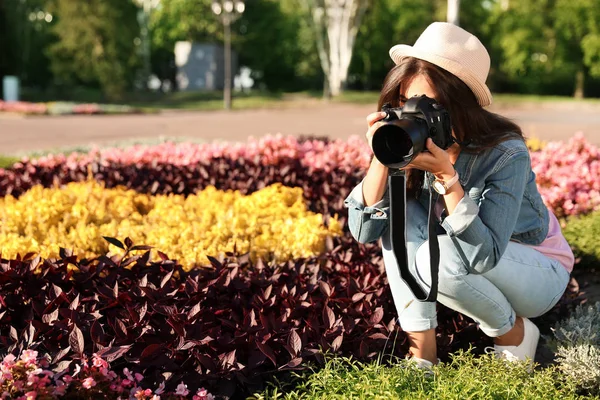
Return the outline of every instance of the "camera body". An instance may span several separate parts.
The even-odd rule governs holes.
[[[445,150],[454,142],[449,112],[432,98],[423,95],[409,98],[403,107],[393,108],[387,103],[381,109],[388,115],[380,121],[385,123],[376,130],[372,138],[372,147],[376,158],[383,164],[390,168],[402,168],[408,165],[418,154],[426,149],[426,141],[430,136],[436,145]]]

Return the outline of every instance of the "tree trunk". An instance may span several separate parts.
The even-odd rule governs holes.
[[[574,95],[573,93],[574,98],[580,99],[584,98],[585,73],[584,69],[585,68],[581,65],[576,73],[576,77]]]
[[[460,0],[448,0],[447,5],[447,22],[451,23],[457,26],[459,26],[460,3]]]
[[[371,0],[304,0],[303,4],[307,6],[311,16],[311,24],[315,33],[318,52],[325,78],[324,97],[337,97],[344,89],[348,76],[348,71],[352,57],[353,48],[358,30],[363,16]]]

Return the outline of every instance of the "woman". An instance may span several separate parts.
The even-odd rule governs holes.
[[[379,101],[379,111],[385,102],[397,107],[413,96],[425,95],[434,99],[450,112],[454,142],[447,150],[440,149],[428,138],[426,148],[406,167],[410,199],[407,203],[407,225],[406,240],[410,272],[426,286],[430,283],[427,213],[430,185],[435,179],[446,187],[439,196],[441,233],[438,237],[440,252],[438,301],[445,305],[474,319],[484,333],[493,338],[497,355],[510,360],[534,359],[540,331],[528,318],[541,316],[556,304],[567,287],[574,262],[574,257],[560,230],[556,217],[546,208],[537,189],[528,151],[520,128],[510,121],[483,108],[493,101],[485,82],[489,71],[490,59],[486,49],[475,36],[452,24],[436,22],[428,27],[413,46],[396,45],[389,52],[396,65],[385,79]],[[387,188],[388,169],[374,157],[363,181],[354,189],[344,203],[349,210],[349,227],[356,240],[364,244],[380,239],[386,271],[402,329],[407,333],[412,358],[425,369],[438,362],[436,350],[436,303],[417,301],[399,274],[397,261],[391,249],[389,229],[389,198]],[[366,135],[369,145],[385,113],[378,112],[367,116],[369,129]]]

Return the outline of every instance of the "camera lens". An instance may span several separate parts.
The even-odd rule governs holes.
[[[402,168],[409,164],[417,154],[418,154],[424,149],[426,140],[428,136],[428,129],[426,123],[419,119],[413,119],[406,118],[394,121],[379,127],[373,136],[372,143],[373,151],[377,159],[383,164],[391,168]]]

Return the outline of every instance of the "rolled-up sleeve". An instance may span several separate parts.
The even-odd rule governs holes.
[[[529,155],[527,151],[519,151],[507,155],[498,166],[486,179],[484,190],[478,203],[471,199],[467,194],[460,200],[452,214],[448,216],[442,221],[442,225],[455,244],[468,270],[474,273],[483,273],[493,268],[498,263],[507,247],[514,230],[531,168]]]
[[[365,206],[363,197],[362,180],[351,192],[345,200],[344,204],[348,209],[348,222],[350,231],[352,235],[358,242],[363,243],[373,242],[379,239],[389,224],[389,195],[387,189],[382,199],[371,206]]]

